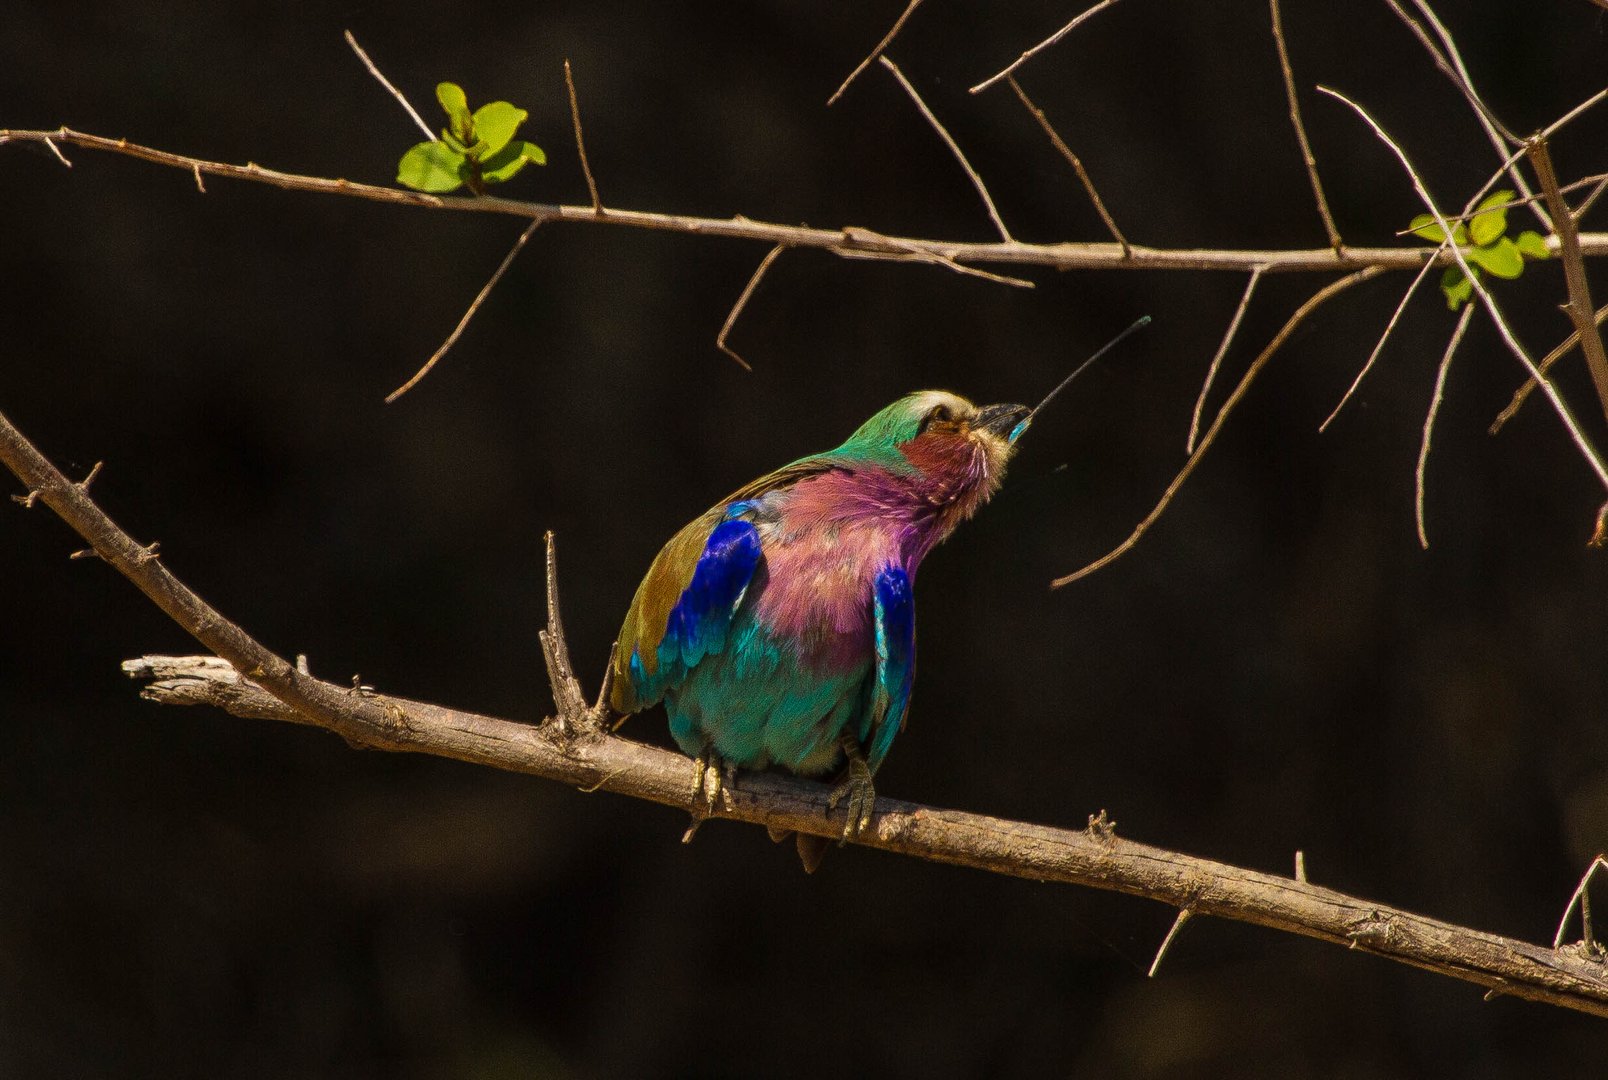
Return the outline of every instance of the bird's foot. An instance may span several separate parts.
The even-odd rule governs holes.
[[[871,771],[856,740],[845,736],[844,745],[849,758],[846,776],[828,796],[828,810],[835,810],[842,801],[847,803],[847,815],[840,844],[856,838],[869,826],[873,814],[876,796]]]
[[[694,778],[690,797],[692,820],[682,838],[682,843],[690,843],[702,823],[713,815],[724,789],[724,773],[728,765],[711,750],[707,750],[694,760]]]

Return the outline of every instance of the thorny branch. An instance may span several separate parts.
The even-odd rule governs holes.
[[[609,734],[602,722],[604,700],[587,709],[563,637],[551,537],[548,549],[549,617],[542,639],[559,715],[528,725],[323,682],[271,652],[189,589],[104,514],[82,485],[68,480],[1,414],[0,460],[108,562],[216,656],[142,658],[123,665],[130,677],[150,681],[141,694],[163,704],[209,704],[238,715],[323,727],[362,747],[437,755],[548,778],[588,791],[605,790],[692,811],[695,801],[685,757]],[[1145,897],[1202,915],[1240,920],[1343,945],[1484,986],[1501,993],[1608,1017],[1608,968],[1571,947],[1551,948],[1464,928],[1297,880],[1200,859],[1119,838],[1103,813],[1085,830],[1057,828],[880,798],[871,824],[856,844],[1030,880],[1077,884]],[[707,812],[713,816],[830,837],[841,836],[841,811],[829,811],[826,785],[766,773],[739,773]]]

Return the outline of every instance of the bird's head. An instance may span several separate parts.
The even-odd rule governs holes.
[[[1014,436],[1031,411],[1025,405],[999,404],[980,407],[948,391],[924,390],[902,397],[867,420],[834,454],[904,471],[915,481],[914,490],[934,506],[953,506],[963,517],[969,515],[998,488],[1014,448]]]

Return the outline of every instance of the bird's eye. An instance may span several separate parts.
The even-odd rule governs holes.
[[[922,425],[923,432],[934,423],[952,423],[953,415],[948,406],[940,404],[931,409],[927,415]]]

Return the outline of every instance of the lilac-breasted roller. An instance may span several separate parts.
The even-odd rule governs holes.
[[[915,666],[914,580],[922,559],[994,494],[1031,410],[1015,403],[978,407],[951,392],[923,391],[905,396],[872,416],[838,448],[800,459],[741,488],[680,530],[659,553],[635,594],[614,653],[611,705],[620,714],[633,714],[663,700],[677,746],[698,761],[698,784],[714,805],[723,763],[753,770],[772,766],[810,778],[848,769],[830,804],[848,801],[844,839],[855,837],[871,820],[875,775],[906,720]],[[812,871],[825,845],[800,835],[799,852]]]

